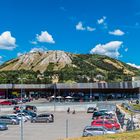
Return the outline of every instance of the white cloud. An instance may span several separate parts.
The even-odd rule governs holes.
[[[15,38],[11,36],[11,32],[10,31],[7,31],[3,32],[0,36],[0,49],[7,50],[12,50],[16,47],[16,43],[15,45],[16,42],[16,39]]]
[[[48,49],[40,48],[33,48],[29,51],[32,53],[33,52],[43,52],[47,50]]]
[[[123,42],[121,41],[111,41],[111,42],[104,44],[100,44],[96,45],[93,49],[91,49],[90,53],[93,54],[107,55],[108,56],[114,58],[119,58],[117,57],[121,56],[119,52],[119,50]]]
[[[37,41],[30,41],[31,44],[36,45],[37,43]]]
[[[98,25],[99,24],[103,24],[105,21],[106,17],[104,15],[102,18],[97,20]]]
[[[140,65],[137,65],[133,63],[126,63],[129,65],[136,68],[140,69]]]
[[[79,24],[76,25],[76,30],[86,30],[85,26],[84,28],[82,22],[81,21],[77,23]]]
[[[84,30],[92,32],[93,31],[97,29],[89,26],[85,27],[84,27],[82,22],[81,21],[77,23],[79,24],[76,25],[76,30],[79,30],[84,31]]]
[[[43,42],[48,43],[53,43],[54,45],[55,42],[52,36],[53,35],[51,35],[46,31],[41,31],[41,35],[38,35],[37,33],[36,38],[38,42],[42,42],[43,44]]]
[[[119,29],[117,29],[113,31],[109,31],[109,34],[113,35],[120,36],[124,35],[125,33]]]
[[[90,31],[91,32],[96,30],[96,28],[93,28],[89,26],[87,26],[87,31]]]

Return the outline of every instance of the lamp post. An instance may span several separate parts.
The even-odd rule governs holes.
[[[54,113],[56,109],[56,83],[54,83]]]
[[[20,111],[21,109],[20,114],[21,112],[21,117],[20,130],[20,140],[24,140],[23,133],[23,115],[22,117],[23,109],[23,105],[22,98],[23,100],[22,95],[23,91],[22,88],[23,80],[26,78],[17,78],[20,80],[21,88],[21,92],[20,96],[21,100]]]

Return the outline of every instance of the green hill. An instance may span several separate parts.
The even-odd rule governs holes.
[[[139,76],[140,74],[140,70],[115,59],[106,56],[94,54],[75,54],[67,53],[63,51],[51,51],[47,52],[40,52],[28,53],[21,56],[17,58],[11,60],[4,63],[0,66],[0,82],[2,83],[6,83],[12,81],[13,83],[17,83],[19,82],[18,77],[22,77],[26,78],[25,83],[42,83],[63,82],[85,82],[106,81],[116,82],[121,81],[130,81],[132,76]]]

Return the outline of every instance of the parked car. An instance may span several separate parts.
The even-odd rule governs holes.
[[[31,123],[40,122],[48,122],[46,123],[50,122],[54,122],[54,115],[49,113],[44,113],[46,114],[40,114],[35,117],[34,116],[31,120]]]
[[[19,114],[9,114],[7,115],[13,119],[18,119],[20,122],[21,119],[21,113],[17,113]],[[25,117],[25,114],[22,115],[23,117],[23,122],[27,122],[28,119]]]
[[[16,113],[20,112],[20,106],[17,105],[13,107],[14,113]]]
[[[8,128],[7,124],[3,123],[0,123],[0,131],[7,130],[8,130]]]
[[[93,107],[88,107],[87,112],[88,113],[95,113],[93,112],[97,110],[97,109]]]
[[[19,117],[20,121],[22,116],[24,122],[27,122],[28,119],[30,119],[29,115],[25,115],[24,113],[17,113],[18,119]]]
[[[116,122],[118,121],[113,120],[115,121],[111,120],[104,120],[100,119],[102,120],[93,120],[91,123],[92,126],[102,126],[108,129],[112,130],[116,130],[120,129],[120,125]]]
[[[12,99],[8,101],[12,101],[10,102],[14,105],[17,105],[18,103],[15,99]]]
[[[38,115],[36,113],[29,110],[23,110],[22,112],[26,115],[30,116],[30,118],[36,117]]]
[[[102,126],[86,126],[83,131],[83,135],[84,137],[89,136],[103,135],[106,134],[113,134],[117,132],[115,131],[111,131],[106,128]]]
[[[19,120],[15,118],[14,119],[7,115],[2,115],[4,116],[0,116],[0,122],[8,124],[17,125],[19,124]]]
[[[104,112],[95,111],[92,116],[92,119],[98,119],[99,116],[104,116],[102,115],[107,116],[108,116],[110,115]]]
[[[109,120],[112,119],[116,120],[117,119],[109,115],[102,115],[104,116],[100,116],[96,119],[105,119]]]
[[[7,100],[0,102],[0,105],[12,105],[12,102],[8,100]]]
[[[114,111],[110,111],[106,109],[101,109],[97,112],[100,112],[105,113],[110,115],[114,115],[116,113]]]
[[[29,110],[32,111],[37,112],[37,107],[32,105],[26,105],[25,108],[25,110]]]

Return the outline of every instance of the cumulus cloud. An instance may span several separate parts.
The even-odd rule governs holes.
[[[105,21],[106,17],[104,15],[102,18],[97,20],[98,25],[99,24],[103,24]]]
[[[82,22],[81,21],[77,23],[79,24],[76,25],[76,30],[86,30],[85,26],[84,28]]]
[[[125,33],[119,29],[117,29],[113,31],[109,31],[109,34],[113,35],[120,36],[124,35]]]
[[[140,69],[140,65],[137,65],[133,63],[126,63],[129,65],[136,68]]]
[[[91,32],[97,29],[89,26],[85,27],[84,27],[82,22],[81,21],[77,23],[79,24],[76,25],[76,30],[79,30],[84,31],[85,30]]]
[[[93,28],[89,26],[87,26],[87,31],[90,31],[91,32],[96,30],[96,28]]]
[[[43,52],[47,50],[48,49],[42,48],[33,48],[29,51],[32,53],[33,52]]]
[[[0,49],[7,50],[13,50],[16,46],[16,39],[15,38],[11,36],[11,32],[10,31],[7,31],[3,32],[0,36]]]
[[[111,42],[104,44],[98,44],[92,49],[91,49],[90,53],[93,54],[107,55],[108,56],[114,58],[118,58],[120,55],[119,50],[123,42],[121,41],[111,41]]]
[[[50,34],[46,31],[41,31],[41,34],[39,36],[37,33],[36,38],[38,42],[46,43],[50,43],[54,44],[55,42],[51,34]]]

